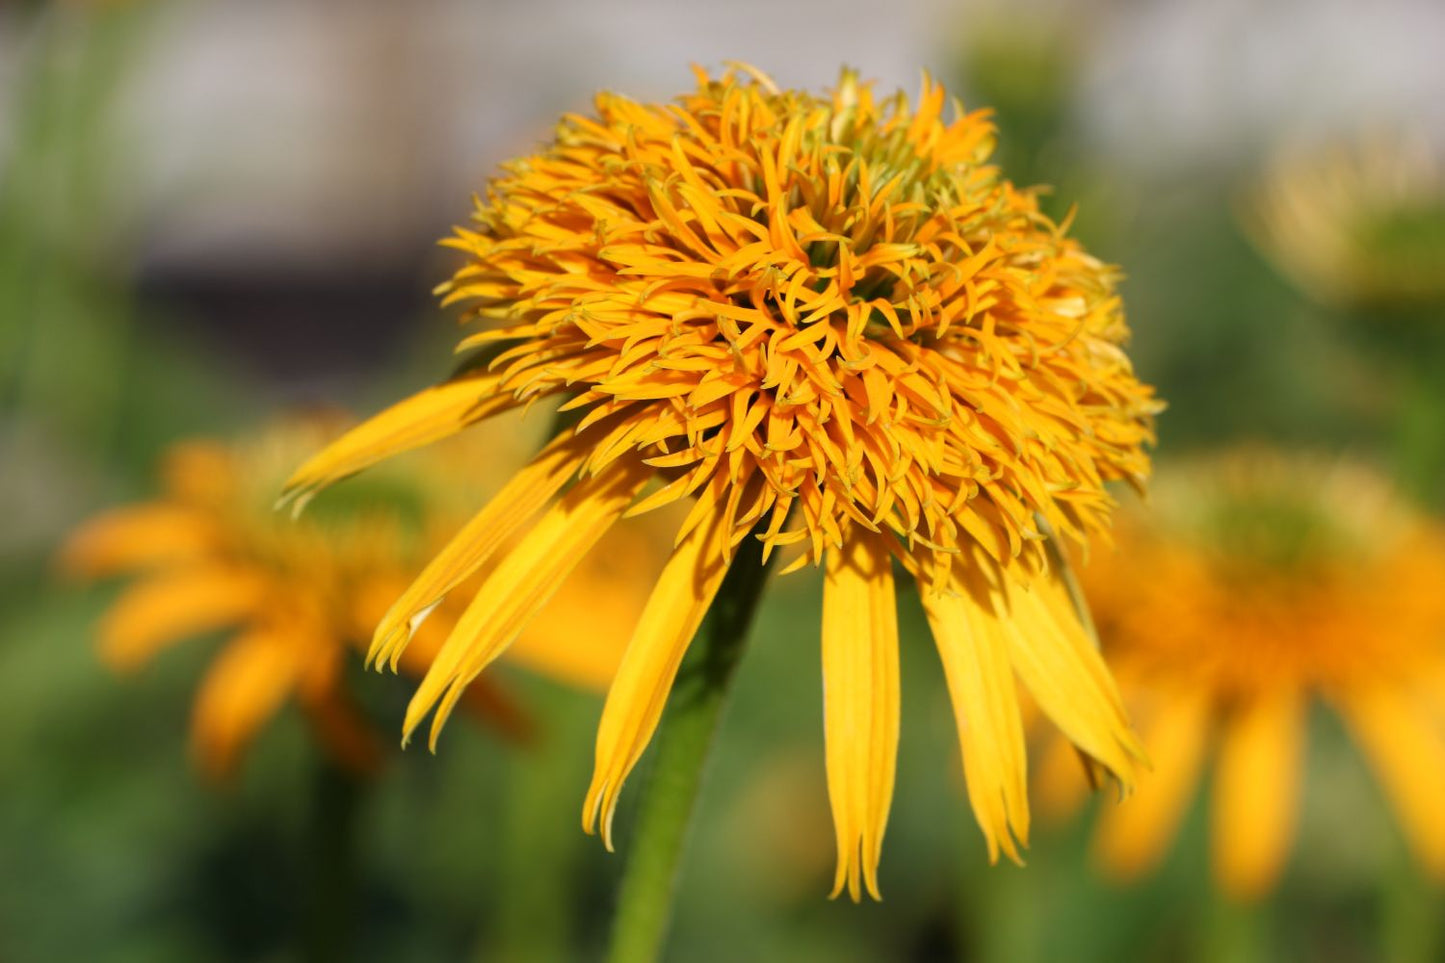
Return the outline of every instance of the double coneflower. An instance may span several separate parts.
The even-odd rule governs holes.
[[[1445,875],[1445,826],[1438,809],[1445,792],[1445,563],[1445,529],[1406,506],[1386,483],[1360,465],[1252,449],[1215,460],[1180,465],[1156,484],[1148,514],[1129,514],[1120,524],[1118,552],[1098,554],[1080,573],[1108,655],[1155,766],[1131,799],[1104,811],[1097,846],[1108,868],[1129,878],[1151,869],[1164,854],[1211,758],[1213,855],[1216,876],[1227,893],[1248,899],[1269,891],[1285,864],[1299,803],[1308,706],[1319,701],[1339,714],[1374,769],[1419,857],[1436,875]]]
[[[1242,212],[1246,226],[1266,257],[1306,295],[1349,308],[1407,307],[1420,304],[1438,306],[1445,300],[1445,164],[1423,131],[1386,131],[1325,144],[1294,144],[1276,153]]]
[[[321,744],[342,764],[361,771],[374,767],[380,756],[374,733],[352,698],[343,673],[390,602],[458,520],[458,491],[435,480],[470,469],[472,483],[485,489],[507,457],[505,436],[494,433],[484,455],[468,443],[436,450],[421,463],[399,464],[327,499],[326,503],[297,523],[272,511],[275,492],[289,467],[334,434],[330,419],[283,422],[238,442],[196,441],[174,445],[164,461],[163,491],[152,501],[112,510],[86,523],[66,543],[61,561],[73,573],[93,577],[125,574],[136,577],[105,614],[99,629],[103,657],[119,670],[135,669],[181,638],[231,631],[197,692],[192,730],[198,763],[212,776],[226,776],[261,727],[290,699],[303,708]],[[645,577],[660,552],[642,534],[612,545],[630,567],[611,574],[591,565],[568,584],[557,606],[540,617],[515,651],[516,661],[575,684],[602,687],[610,679],[626,637],[614,620],[636,616],[644,594],[624,576]],[[421,676],[459,613],[452,606],[441,609],[403,661],[407,671]],[[469,691],[468,705],[494,724],[513,730],[522,720],[503,688],[489,683]],[[590,643],[585,652],[570,644],[585,624]]]
[[[1112,504],[1105,482],[1144,479],[1156,401],[1130,370],[1115,272],[1091,256],[988,164],[994,128],[926,80],[917,106],[901,95],[880,100],[849,71],[829,97],[780,90],[763,74],[741,67],[715,78],[699,72],[697,90],[663,106],[602,93],[590,115],[567,115],[543,151],[507,165],[448,244],[465,259],[439,293],[479,328],[460,344],[478,363],[373,418],[300,468],[289,490],[298,499],[404,449],[436,441],[510,409],[546,403],[562,414],[556,436],[438,555],[379,623],[371,656],[395,662],[429,612],[489,560],[499,558],[444,643],[407,711],[408,734],[434,709],[433,740],[464,691],[509,646],[557,585],[621,518],[692,500],[614,679],[599,726],[595,774],[584,805],[583,824],[609,841],[618,792],[651,738],[681,660],[744,539],[797,554],[787,569],[823,568],[822,652],[828,779],[838,845],[837,891],[877,893],[876,871],[893,785],[899,714],[895,565],[917,581],[957,711],[970,797],[992,852],[1015,856],[1029,829],[1017,679],[1075,744],[1127,784],[1140,755],[1109,677],[1050,562],[1050,537],[1083,542],[1105,526]]]

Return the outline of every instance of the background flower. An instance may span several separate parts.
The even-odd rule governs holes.
[[[1352,462],[1247,448],[1229,455],[1177,465],[1159,479],[1150,508],[1135,507],[1120,528],[1117,550],[1096,555],[1080,572],[1101,637],[1155,766],[1134,797],[1103,811],[1096,841],[1107,867],[1130,879],[1156,867],[1171,841],[1211,758],[1213,861],[1218,883],[1234,896],[1256,898],[1274,886],[1287,859],[1299,808],[1311,801],[1301,790],[1307,711],[1318,700],[1337,713],[1368,758],[1421,862],[1436,876],[1445,875],[1445,824],[1438,819],[1434,801],[1445,788],[1445,600],[1435,588],[1445,576],[1445,529],[1408,507],[1379,476]]]
[[[241,752],[283,703],[292,699],[304,710],[320,743],[343,765],[364,773],[380,763],[381,749],[348,684],[348,666],[358,659],[375,624],[442,533],[457,522],[460,497],[430,476],[462,469],[484,486],[525,434],[509,423],[490,437],[457,444],[343,487],[300,521],[273,510],[274,496],[289,465],[337,431],[336,418],[283,422],[239,442],[195,441],[175,445],[164,460],[162,494],[152,501],[112,510],[86,523],[66,542],[61,564],[72,573],[92,578],[125,574],[140,577],[118,597],[97,628],[102,656],[117,670],[133,671],[184,637],[234,630],[198,687],[191,731],[198,763],[212,776],[229,775]],[[643,532],[611,544],[623,563],[606,571],[595,565],[581,570],[563,589],[556,605],[526,633],[515,650],[520,662],[576,684],[599,688],[609,682],[625,638],[619,627],[640,608],[643,593],[624,576],[660,554]],[[466,704],[476,715],[513,737],[525,734],[527,719],[502,687],[490,681],[469,691]],[[460,611],[443,605],[419,632],[400,665],[411,674],[423,675]],[[588,645],[572,644],[585,624]],[[486,443],[485,458],[469,446]]]
[[[1300,142],[1280,149],[1243,211],[1247,225],[1265,255],[1309,297],[1352,308],[1406,308],[1445,302],[1445,179],[1436,150],[1421,130],[1392,130],[1323,142]]]

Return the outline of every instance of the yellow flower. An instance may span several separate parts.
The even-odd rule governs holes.
[[[178,639],[233,627],[237,631],[214,660],[196,696],[192,732],[197,760],[210,777],[231,773],[243,748],[290,697],[304,710],[318,738],[338,761],[362,772],[380,761],[376,739],[349,695],[342,675],[346,661],[369,639],[372,628],[427,555],[441,545],[438,535],[459,523],[458,492],[439,489],[425,479],[464,467],[477,471],[482,460],[456,447],[436,450],[429,466],[403,465],[333,497],[313,516],[295,523],[271,510],[276,488],[295,461],[335,434],[319,420],[283,424],[237,444],[199,441],[175,445],[164,462],[164,492],[154,501],[113,510],[83,525],[62,548],[62,565],[88,578],[135,572],[139,577],[108,610],[99,628],[102,655],[117,670],[134,670]],[[622,632],[588,631],[595,644],[583,658],[558,659],[556,642],[573,638],[583,623],[569,609],[540,620],[516,649],[517,661],[577,684],[602,687],[609,681],[626,638]],[[568,585],[563,602],[635,616],[646,594],[600,572],[583,572]],[[501,688],[490,684],[469,692],[468,704],[487,720],[515,734],[526,721]],[[408,671],[422,675],[457,613],[444,606],[403,660]],[[634,536],[616,546],[646,572],[648,559],[660,555]]]
[[[777,89],[765,75],[739,67],[665,106],[599,94],[592,116],[567,115],[542,153],[508,164],[449,245],[466,261],[439,293],[485,325],[458,350],[493,349],[483,363],[380,414],[299,469],[289,489],[296,499],[398,451],[450,435],[499,412],[551,398],[573,419],[431,564],[377,627],[372,657],[395,660],[424,614],[515,534],[526,531],[473,598],[412,701],[404,726],[409,734],[435,706],[432,742],[466,686],[504,649],[555,585],[619,519],[694,498],[626,652],[604,709],[582,822],[609,844],[616,797],[653,733],[682,657],[743,539],[798,553],[788,569],[824,567],[822,641],[828,780],[838,845],[837,891],[877,893],[876,869],[892,792],[899,708],[893,560],[917,580],[955,701],[972,803],[991,850],[1015,857],[1029,827],[1016,676],[1076,744],[1124,780],[1132,778],[1138,752],[1108,675],[1047,563],[1046,531],[1082,541],[1107,523],[1109,479],[1143,479],[1156,402],[1130,371],[1114,271],[1092,258],[986,162],[995,135],[983,114],[946,110],[945,91],[926,80],[916,109],[901,94],[881,101],[849,71],[828,98]]]
[[[1437,874],[1445,876],[1445,825],[1437,810],[1445,792],[1445,575],[1445,529],[1407,509],[1381,480],[1357,465],[1247,450],[1216,461],[1182,466],[1160,477],[1148,514],[1134,513],[1120,522],[1119,551],[1097,557],[1080,573],[1108,656],[1156,766],[1131,799],[1103,813],[1096,844],[1105,866],[1126,879],[1146,873],[1162,857],[1195,790],[1213,744],[1213,863],[1221,888],[1239,898],[1255,898],[1274,886],[1289,850],[1299,795],[1307,705],[1316,698],[1338,712],[1370,760],[1420,858]]]
[[[1445,170],[1424,135],[1398,132],[1327,145],[1291,145],[1276,156],[1242,211],[1245,224],[1262,252],[1304,293],[1321,301],[1352,306],[1404,305],[1445,300]]]

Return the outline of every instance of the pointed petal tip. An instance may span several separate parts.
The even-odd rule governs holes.
[[[867,893],[870,898],[876,902],[882,902],[883,900],[878,884],[875,866],[869,868],[866,874],[865,884]]]
[[[605,849],[610,853],[615,852],[613,840],[613,824],[617,800],[616,794],[612,793],[603,803],[603,815],[601,833]]]
[[[602,788],[595,776],[584,797],[581,816],[582,830],[588,835],[596,835],[599,815],[599,799]]]
[[[293,521],[299,519],[306,508],[317,493],[318,489],[308,482],[299,473],[288,480],[272,506],[274,512],[288,512]]]

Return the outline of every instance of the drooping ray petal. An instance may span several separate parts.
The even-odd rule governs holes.
[[[477,570],[558,493],[587,456],[591,440],[589,435],[577,436],[567,433],[550,442],[527,466],[519,471],[465,527],[439,552],[386,613],[377,626],[367,658],[370,663],[389,662],[393,670],[413,633],[436,604]]]
[[[996,862],[1000,848],[1012,861],[1021,862],[1015,840],[1026,846],[1029,826],[1025,739],[1007,637],[996,613],[983,609],[970,594],[935,594],[925,590],[921,598],[944,668],[957,724],[969,799],[988,846],[990,862]]]
[[[996,574],[997,583],[985,585],[977,574],[970,573],[971,582],[980,592],[985,591],[996,611],[1008,613],[1000,617],[1010,644],[1010,657],[1015,671],[1044,712],[1074,744],[1105,765],[1126,788],[1134,782],[1138,761],[1145,756],[1132,732],[1115,687],[1098,651],[1093,647],[1064,593],[1048,594],[1042,586],[1020,587],[1008,575]]]
[[[679,513],[672,510],[635,523],[614,525],[593,550],[588,562],[568,577],[549,601],[530,622],[508,650],[509,663],[586,690],[605,693],[613,681],[639,619],[669,555],[671,544],[666,538]],[[583,649],[574,643],[578,636],[587,636],[591,643]]]
[[[102,656],[119,670],[138,667],[167,644],[190,636],[233,625],[259,613],[263,608],[270,581],[256,570],[213,564],[162,572],[127,588],[102,619],[99,629]]]
[[[1222,887],[1233,896],[1245,899],[1258,897],[1272,886],[1281,870],[1293,836],[1301,777],[1305,721],[1302,693],[1285,689],[1263,692],[1237,709],[1222,731],[1213,794],[1212,823],[1216,841],[1213,850],[1215,873]]]
[[[213,520],[187,506],[157,502],[113,510],[89,521],[67,539],[60,553],[60,564],[67,573],[92,578],[196,559],[219,548],[220,534]]]
[[[406,739],[433,706],[438,707],[429,738],[433,747],[449,713],[469,682],[511,643],[529,618],[541,607],[569,573],[628,506],[649,478],[649,470],[638,462],[626,461],[599,475],[581,478],[510,550],[479,589],[440,651],[408,706],[403,728]]]
[[[671,555],[646,604],[610,688],[598,728],[594,772],[583,806],[583,829],[591,835],[600,824],[604,845],[612,850],[612,822],[618,796],[627,777],[643,753],[656,728],[681,661],[727,572],[721,549],[728,532],[716,515],[693,528]]]
[[[1142,738],[1153,762],[1153,769],[1128,799],[1110,804],[1101,819],[1096,852],[1110,870],[1125,879],[1134,879],[1154,868],[1164,853],[1198,785],[1211,721],[1210,694],[1203,692],[1182,694],[1155,708],[1155,716],[1143,729]]]
[[[833,811],[839,858],[833,893],[836,897],[846,887],[854,902],[860,899],[863,886],[874,899],[879,898],[876,872],[894,784],[900,708],[897,626],[891,560],[885,541],[855,528],[840,548],[827,553],[822,622],[822,647],[826,756],[829,795]]]
[[[1354,737],[1364,750],[1418,856],[1436,879],[1445,878],[1445,821],[1440,816],[1445,793],[1445,727],[1403,693],[1367,688],[1357,692],[1342,693],[1334,697]]]
[[[459,704],[474,718],[485,722],[517,742],[527,742],[534,734],[534,721],[516,698],[494,680],[482,674],[466,687]],[[426,620],[398,658],[398,670],[410,677],[421,679],[432,665],[442,645],[451,634],[457,624],[457,613],[444,607]],[[559,646],[575,642],[575,635],[552,640]]]
[[[503,375],[484,373],[464,376],[418,392],[351,429],[303,464],[287,481],[279,504],[291,504],[298,513],[315,492],[396,454],[451,436],[465,427],[520,404],[513,394],[502,389]]]
[[[210,666],[196,696],[193,711],[192,738],[198,760],[213,777],[222,777],[233,768],[239,751],[280,706],[302,679],[311,653],[315,651],[315,643],[279,627],[267,626],[249,629],[227,644]]]

